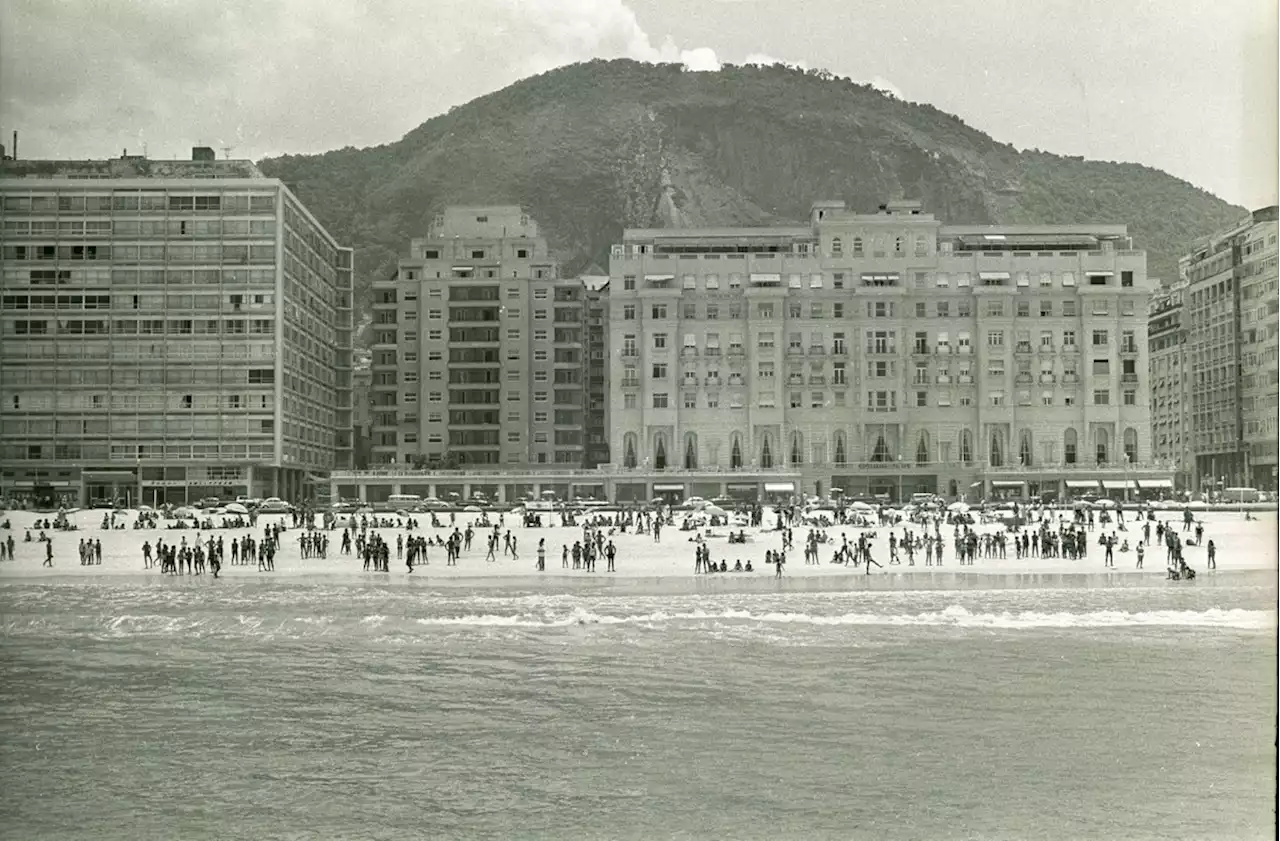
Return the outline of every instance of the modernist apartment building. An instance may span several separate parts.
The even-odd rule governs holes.
[[[0,164],[0,228],[3,232],[0,317],[0,493],[84,504],[96,498],[120,498],[150,504],[243,494],[304,499],[333,469],[350,467],[352,253],[338,244],[281,181],[267,178],[249,161],[215,160],[211,149],[197,149],[191,161],[152,161],[136,156],[106,161],[6,161]]]
[[[586,461],[585,290],[580,280],[562,278],[535,221],[516,206],[450,207],[436,217],[427,237],[413,240],[394,277],[374,283],[372,393],[372,466],[403,465],[476,471],[499,471],[525,467],[581,469]],[[427,494],[425,487],[402,492]]]
[[[580,279],[584,289],[585,322],[586,398],[585,419],[586,456],[584,466],[590,468],[609,464],[608,406],[609,396],[608,373],[608,313],[607,308],[608,276],[583,275]]]
[[[628,231],[612,252],[609,295],[611,362],[610,444],[613,464],[636,475],[635,488],[618,487],[620,495],[730,492],[825,493],[834,486],[849,494],[1029,495],[1137,490],[1136,482],[1169,489],[1172,471],[1152,466],[1148,396],[1147,306],[1151,290],[1144,251],[1135,250],[1123,225],[1021,226],[949,226],[922,212],[918,202],[894,202],[868,214],[848,211],[842,202],[821,202],[803,227]]]
[[[1193,457],[1191,486],[1197,489],[1248,486],[1274,489],[1277,481],[1277,428],[1280,326],[1277,311],[1277,208],[1273,206],[1256,211],[1235,227],[1218,233],[1196,247],[1180,261],[1180,272],[1186,280],[1182,319],[1186,336],[1185,364],[1188,368],[1186,432]]]
[[[1150,376],[1150,406],[1152,429],[1152,452],[1156,460],[1174,465],[1176,469],[1175,481],[1181,489],[1192,487],[1191,478],[1194,468],[1189,431],[1188,413],[1191,405],[1187,397],[1187,388],[1193,373],[1186,365],[1186,331],[1183,321],[1186,281],[1179,281],[1157,291],[1151,300],[1148,317],[1148,337]]]

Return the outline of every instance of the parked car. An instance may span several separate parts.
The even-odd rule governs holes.
[[[292,511],[293,506],[277,497],[271,497],[262,501],[258,508],[259,513],[288,513]]]

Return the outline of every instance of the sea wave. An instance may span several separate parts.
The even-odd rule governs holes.
[[[1276,627],[1276,615],[1272,611],[1236,609],[1056,612],[1029,611],[975,612],[957,604],[936,611],[815,613],[768,610],[726,609],[606,613],[580,605],[523,612],[438,614],[418,616],[370,615],[297,615],[159,614],[79,615],[6,617],[0,624],[0,637],[23,637],[33,635],[84,635],[100,638],[139,637],[262,637],[296,639],[357,637],[371,635],[429,638],[442,629],[514,628],[536,631],[586,627],[631,626],[648,629],[716,628],[745,629],[790,626],[922,626],[983,629],[1194,628],[1237,630],[1268,630]]]

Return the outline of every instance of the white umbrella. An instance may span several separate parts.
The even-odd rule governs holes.
[[[198,516],[197,512],[193,509],[189,507],[179,507],[173,511],[173,517],[178,518],[193,518]]]
[[[966,503],[962,502],[955,502],[947,506],[947,511],[954,513],[966,513],[970,510],[970,506]]]
[[[725,510],[715,505],[708,505],[702,509],[703,513],[714,516],[727,516]]]
[[[237,514],[244,515],[248,514],[248,510],[241,504],[237,503],[231,503],[226,506],[225,513],[232,514]]]
[[[483,509],[479,506],[473,505],[469,505],[464,508],[464,512],[469,513],[481,513]]]
[[[1101,509],[1108,508],[1113,508],[1117,506],[1115,500],[1105,498],[1103,499],[1099,499],[1092,503],[1092,507]]]
[[[1197,510],[1202,510],[1208,508],[1207,503],[1202,500],[1193,500],[1186,503],[1184,507],[1188,509]]]
[[[873,506],[865,502],[857,501],[849,505],[849,509],[855,511],[860,511],[865,512],[874,510]]]

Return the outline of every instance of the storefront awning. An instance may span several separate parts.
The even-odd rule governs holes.
[[[992,488],[1018,488],[1026,486],[1026,482],[1021,481],[992,481]]]
[[[654,484],[654,492],[665,492],[678,491],[683,492],[684,488],[683,484]]]
[[[1065,482],[1066,488],[1077,489],[1085,489],[1096,490],[1098,487],[1098,480],[1078,480],[1070,479]]]
[[[1122,490],[1126,488],[1136,488],[1136,483],[1131,480],[1102,480],[1102,485],[1105,490]]]
[[[757,487],[756,483],[727,483],[727,490],[746,490],[755,491]]]
[[[1173,479],[1142,479],[1137,481],[1141,489],[1172,489],[1174,485]]]
[[[979,280],[1006,280],[1010,279],[1010,272],[979,272]]]
[[[116,470],[93,470],[87,469],[82,471],[82,476],[86,479],[105,479],[136,480],[137,476],[132,471]]]
[[[765,492],[770,493],[793,493],[795,488],[794,483],[788,482],[779,482],[777,483],[766,483],[764,487]]]
[[[1114,275],[1114,273],[1110,271],[1088,270],[1085,273],[1086,276],[1092,277],[1097,276],[1110,277]]]

